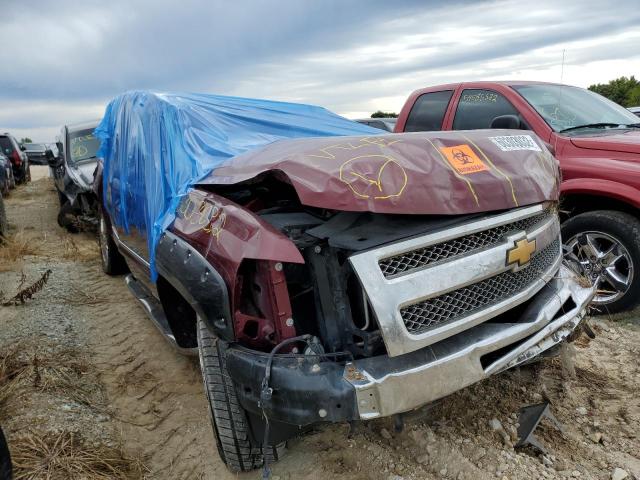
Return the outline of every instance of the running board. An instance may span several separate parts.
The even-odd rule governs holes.
[[[181,354],[194,356],[198,354],[198,348],[183,348],[178,345],[174,336],[171,331],[169,324],[162,307],[160,303],[148,290],[144,285],[137,281],[133,275],[129,274],[125,277],[125,281],[129,289],[134,296],[140,303],[147,315],[163,336],[171,345],[175,349]]]

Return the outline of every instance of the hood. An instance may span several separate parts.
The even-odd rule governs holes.
[[[601,135],[585,137],[573,137],[570,139],[572,144],[580,148],[596,150],[601,150],[640,154],[640,129],[620,131],[616,133],[603,132]]]
[[[533,133],[509,130],[476,130],[472,131],[403,133],[366,137],[315,138],[281,141],[233,158],[214,170],[197,184],[204,185],[231,185],[248,181],[265,174],[272,173],[291,183],[304,205],[337,210],[408,214],[463,214],[505,209],[557,199],[559,178],[557,162]]]
[[[93,160],[87,160],[69,167],[68,171],[69,175],[78,186],[85,190],[90,190],[94,180],[94,174],[97,164],[97,159]]]

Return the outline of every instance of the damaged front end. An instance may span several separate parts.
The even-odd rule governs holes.
[[[487,217],[458,219],[459,223],[443,229],[436,221],[425,219],[423,235],[359,251],[357,242],[367,242],[361,231],[376,231],[374,222],[360,219],[333,238],[313,235],[326,231],[326,224],[311,227],[296,239],[306,263],[282,265],[291,304],[291,318],[296,335],[309,335],[311,340],[272,358],[269,388],[274,392],[266,402],[261,396],[270,347],[288,338],[281,334],[264,341],[262,351],[247,347],[249,342],[235,342],[228,350],[227,364],[243,407],[259,417],[265,409],[271,421],[284,423],[272,433],[275,442],[292,433],[282,425],[304,426],[323,421],[340,421],[375,418],[410,411],[499,372],[528,361],[568,338],[577,328],[595,291],[563,264],[558,221],[554,204],[546,203]],[[536,242],[536,248],[527,264],[508,263],[509,255],[522,239]],[[266,284],[257,277],[242,282],[255,292],[261,292]],[[278,272],[277,262],[270,267]]]
[[[80,124],[63,126],[57,145],[59,157],[50,157],[48,161],[51,168],[55,186],[58,192],[60,207],[58,218],[59,225],[74,233],[80,231],[97,231],[98,223],[98,198],[94,189],[94,180],[98,164],[97,157],[98,141],[93,134],[97,122],[88,122]]]
[[[86,176],[87,172],[73,171],[77,168],[68,168],[63,180],[63,188],[58,192],[60,203],[60,210],[58,216],[58,224],[72,232],[83,231],[88,231],[93,232],[97,231],[98,221],[98,199],[89,180]],[[91,165],[86,166],[85,170],[90,170],[92,180],[96,166],[96,162],[92,162]]]
[[[251,424],[258,429],[265,414],[271,423],[270,442],[278,442],[315,423],[368,419],[410,411],[501,371],[523,363],[565,340],[578,326],[594,293],[563,263],[556,203],[551,201],[492,214],[471,214],[458,216],[394,215],[365,212],[338,212],[301,206],[291,187],[271,179],[261,181],[261,199],[241,190],[225,192],[225,196],[194,190],[181,204],[171,235],[189,239],[191,244],[200,246],[229,289],[228,318],[209,319],[208,326],[229,344],[226,362],[241,404],[256,421]],[[269,370],[268,394],[265,398],[265,371]],[[273,356],[271,352],[282,343],[283,347]]]

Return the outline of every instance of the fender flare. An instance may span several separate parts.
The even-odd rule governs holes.
[[[231,318],[229,297],[227,287],[221,276],[208,260],[187,242],[173,233],[167,231],[162,234],[156,249],[156,267],[159,274],[167,281],[187,300],[198,316],[213,333],[220,338],[229,342],[234,341],[233,323]]]
[[[582,194],[587,194],[595,196],[606,197],[615,199],[631,205],[636,208],[640,208],[640,191],[633,187],[618,182],[601,179],[581,178],[579,179],[573,179],[562,182],[560,191],[561,195]]]

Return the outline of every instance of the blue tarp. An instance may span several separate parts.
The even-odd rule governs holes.
[[[134,229],[146,235],[153,281],[157,276],[154,259],[155,247],[160,236],[171,224],[180,199],[198,181],[223,163],[242,153],[262,147],[275,141],[292,138],[379,134],[384,132],[341,117],[323,108],[309,105],[254,99],[203,94],[158,93],[143,91],[133,91],[119,96],[108,104],[103,118],[95,133],[102,143],[98,154],[103,160],[103,187],[104,201],[113,222],[128,234]]]

